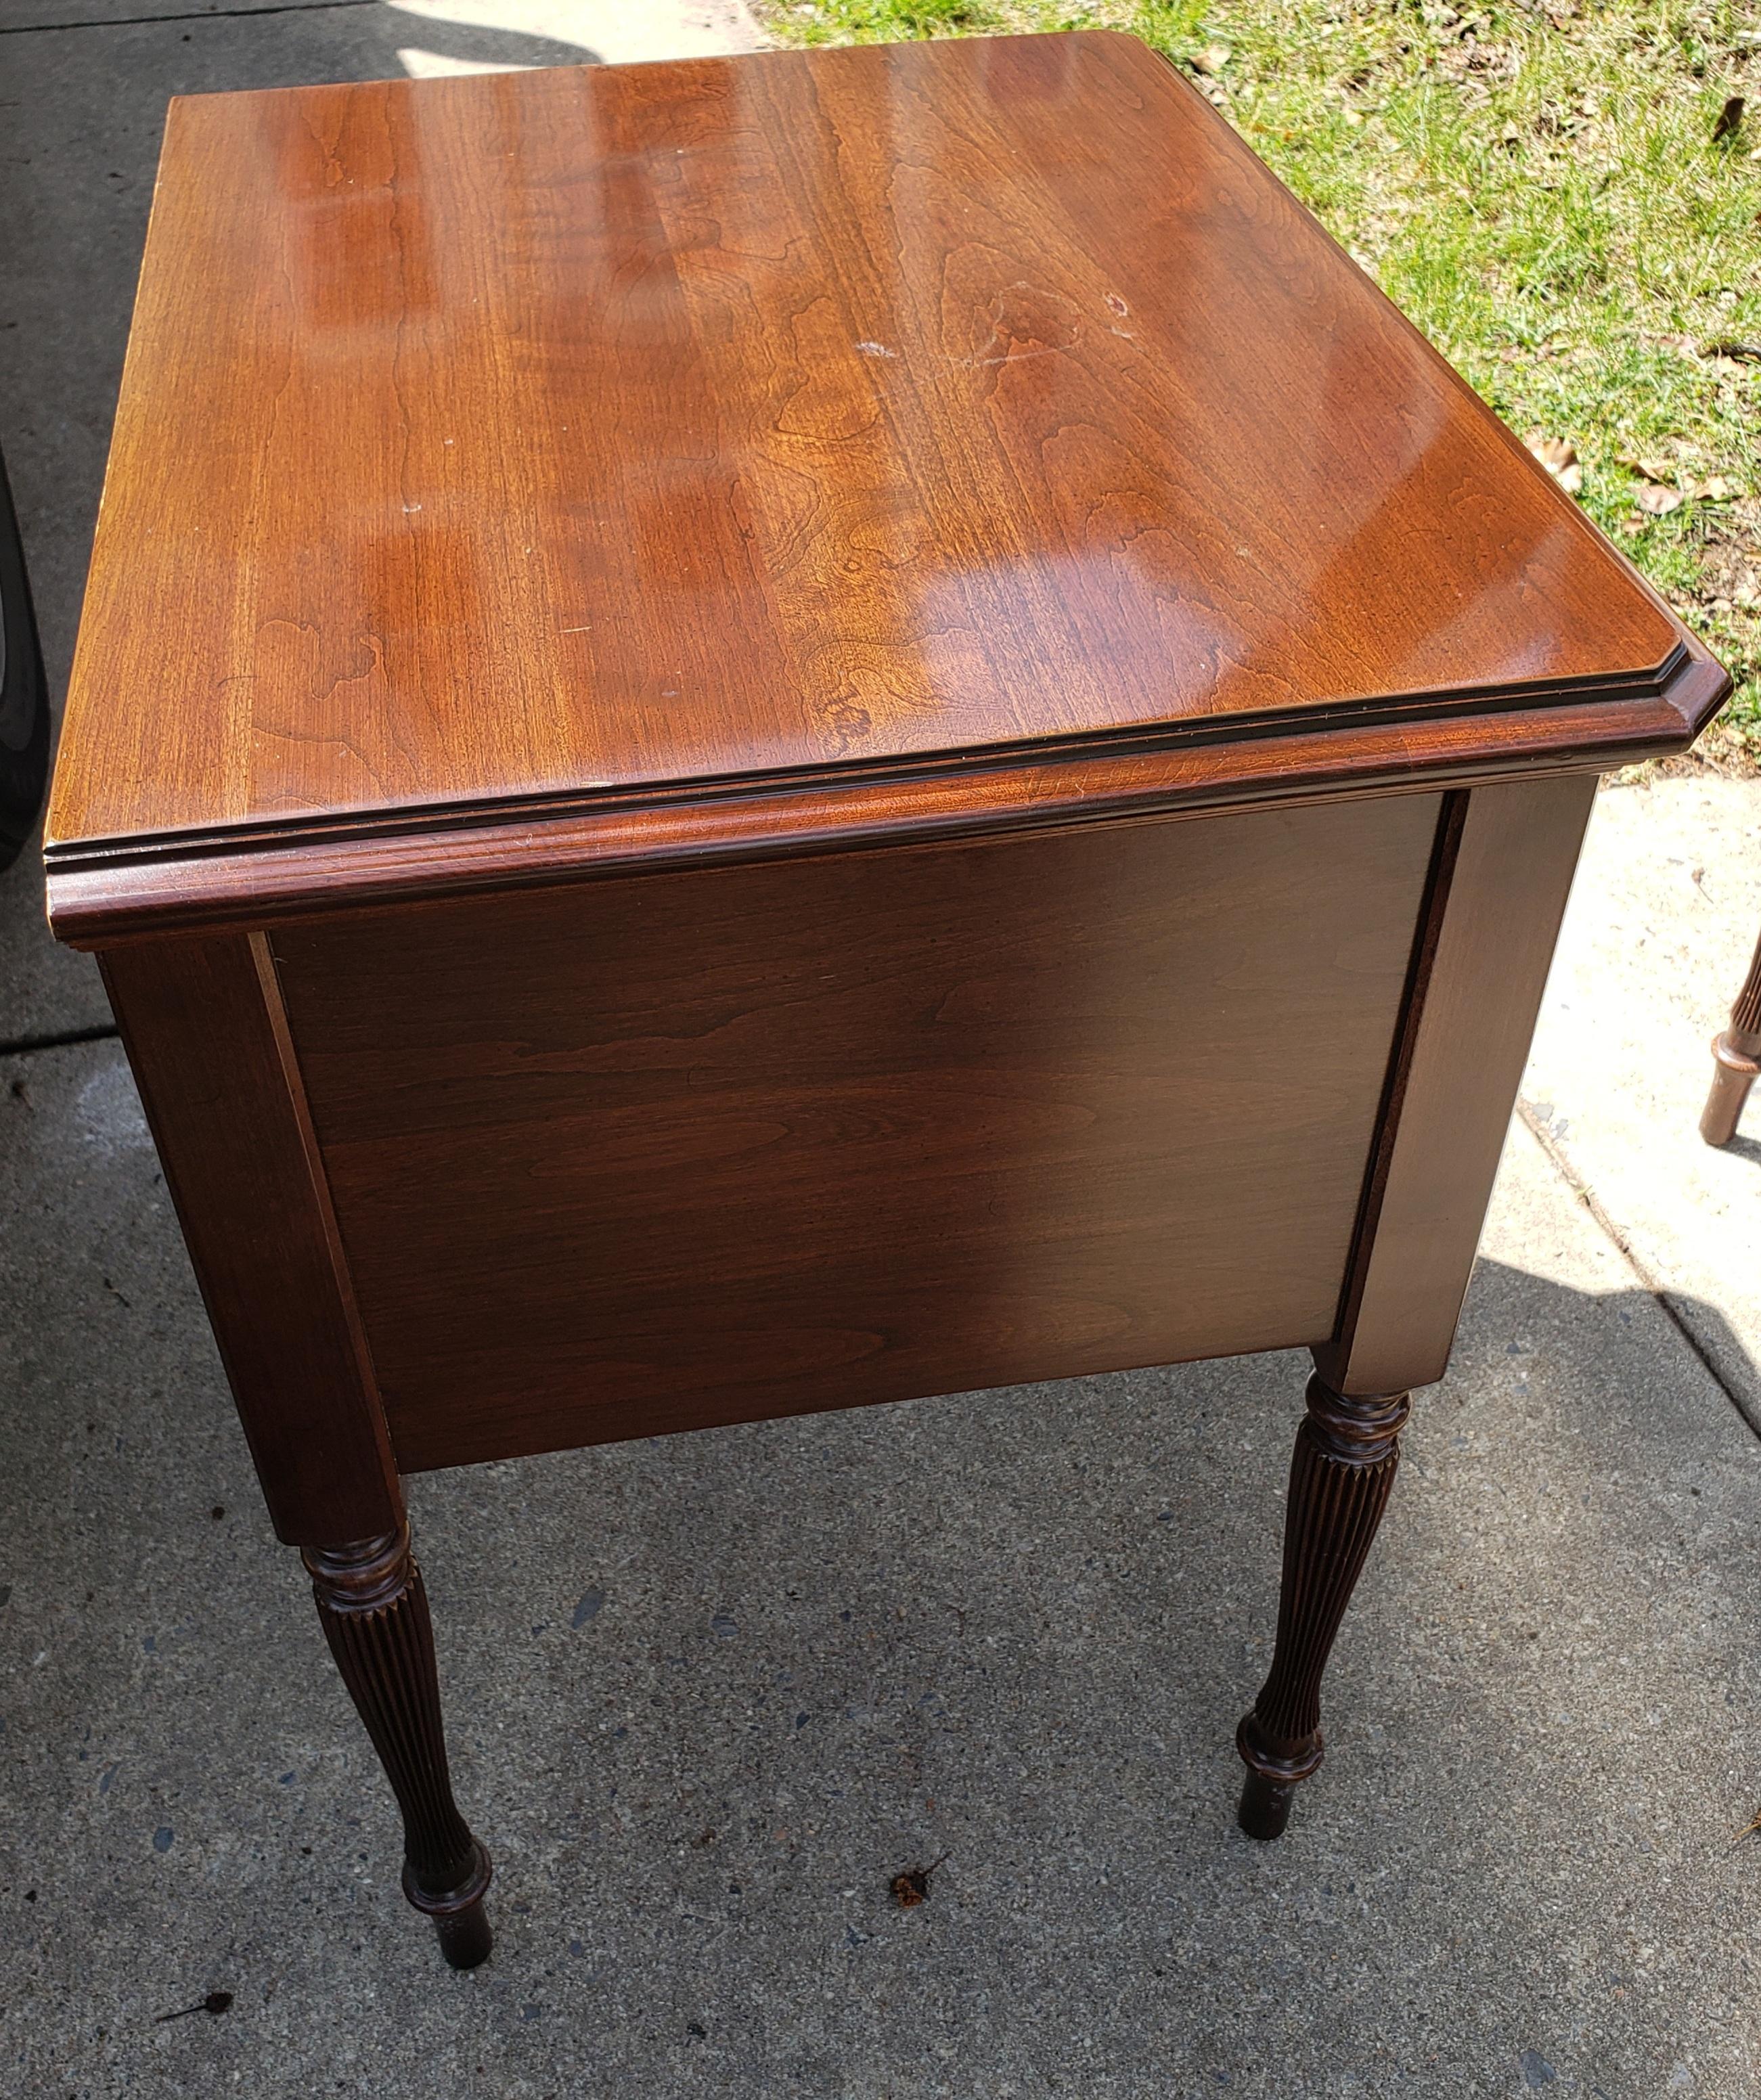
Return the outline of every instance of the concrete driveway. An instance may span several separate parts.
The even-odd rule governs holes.
[[[1603,795],[1450,1378],[1419,1399],[1395,1502],[1329,1676],[1329,1759],[1278,1847],[1235,1832],[1233,1729],[1268,1660],[1284,1475],[1304,1366],[1283,1357],[973,1396],[423,1477],[412,1498],[438,1626],[460,1798],[497,1855],[497,1956],[483,1971],[450,1974],[397,1892],[395,1815],[324,1650],[295,1557],[272,1542],[95,972],[47,940],[30,864],[0,882],[0,2088],[22,2095],[779,2095],[1160,2099],[1170,2095],[1750,2094],[1761,2088],[1761,1850],[1731,1839],[1761,1804],[1761,1103],[1726,1154],[1694,1136],[1706,1053],[1761,923],[1761,788],[1693,776],[1615,787]],[[164,104],[170,93],[504,64],[616,60],[752,41],[750,20],[713,0],[5,0],[0,6],[0,415],[57,694],[64,682]],[[891,1877],[947,1853],[927,1904],[900,1911]],[[161,2020],[218,1990],[228,2010]]]

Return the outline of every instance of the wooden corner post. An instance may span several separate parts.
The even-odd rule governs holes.
[[[277,1535],[304,1551],[326,1637],[404,1813],[406,1895],[434,1919],[447,1960],[472,1967],[490,1952],[482,1904],[490,1863],[452,1801],[426,1598],[411,1552],[401,1489],[271,953],[263,935],[245,933],[117,946],[99,959]]]
[[[1392,1490],[1410,1388],[1440,1379],[1445,1369],[1595,788],[1594,774],[1573,774],[1457,791],[1444,796],[1433,860],[1335,1333],[1313,1352],[1316,1367],[1291,1467],[1278,1635],[1271,1673],[1237,1736],[1247,1771],[1239,1822],[1255,1838],[1275,1838],[1287,1825],[1294,1789],[1322,1760],[1319,1690],[1326,1659]]]

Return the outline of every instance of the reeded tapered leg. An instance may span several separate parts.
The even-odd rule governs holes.
[[[1287,1509],[1282,1582],[1274,1657],[1269,1679],[1238,1732],[1238,1748],[1249,1770],[1238,1818],[1244,1832],[1260,1839],[1276,1838],[1287,1824],[1294,1788],[1322,1761],[1319,1688],[1329,1653],[1386,1505],[1397,1464],[1397,1436],[1410,1410],[1406,1393],[1349,1397],[1338,1394],[1316,1374],[1307,1388],[1308,1413],[1297,1433]]]
[[[1732,1011],[1729,1026],[1713,1040],[1715,1075],[1700,1127],[1704,1140],[1715,1147],[1728,1145],[1734,1136],[1751,1087],[1761,1070],[1761,941],[1758,943],[1747,977]]]
[[[467,1828],[453,1801],[445,1751],[430,1617],[421,1573],[413,1560],[407,1524],[394,1534],[333,1547],[303,1550],[328,1643],[391,1781],[403,1815],[405,1836],[404,1893],[413,1904],[433,1919],[444,1958],[455,1968],[472,1969],[488,1957],[492,1941],[483,1902],[492,1870],[488,1853]]]

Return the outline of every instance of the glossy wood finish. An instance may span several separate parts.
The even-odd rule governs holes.
[[[644,872],[891,845],[997,836],[1377,793],[1628,763],[1681,751],[1728,687],[1723,672],[1702,657],[1686,657],[1666,697],[1516,710],[1497,717],[1495,747],[1476,718],[1238,739],[1199,747],[1114,744],[1042,764],[964,759],[881,778],[832,777],[809,788],[558,802],[541,820],[489,821],[469,810],[386,818],[315,837],[265,827],[229,840],[223,850],[192,838],[71,849],[52,858],[48,880],[55,931],[74,945],[103,947],[164,930],[327,916],[409,898],[480,895]]]
[[[274,973],[263,937],[236,936],[162,942],[117,951],[104,958],[104,976],[277,1533],[290,1543],[318,1543],[391,1532],[403,1521],[403,1505],[366,1345]]]
[[[1437,823],[1438,797],[1411,798],[609,885],[284,929],[272,938],[399,1464],[408,1470],[722,1422],[1320,1340],[1331,1332]]]
[[[1322,1761],[1319,1692],[1327,1659],[1392,1489],[1410,1388],[1443,1375],[1595,789],[1593,777],[1507,783],[1443,798],[1427,892],[1417,916],[1408,982],[1334,1335],[1313,1352],[1317,1366],[1291,1464],[1278,1639],[1271,1673],[1237,1736],[1248,1771],[1238,1818],[1248,1835],[1271,1840],[1285,1829],[1296,1788]]]
[[[407,1524],[391,1534],[337,1546],[307,1548],[303,1554],[328,1645],[392,1785],[404,1820],[405,1836],[404,1894],[412,1904],[432,1919],[444,1957],[456,1969],[472,1969],[488,1958],[492,1943],[483,1901],[492,1873],[488,1853],[467,1827],[454,1802],[446,1754],[430,1615],[421,1571],[413,1558]]]
[[[1699,1128],[1704,1141],[1715,1147],[1728,1145],[1734,1136],[1751,1088],[1761,1070],[1761,940],[1759,940],[1744,984],[1733,1004],[1728,1028],[1714,1039],[1715,1078]]]
[[[1399,1392],[1443,1376],[1596,785],[1592,776],[1504,783],[1450,800],[1429,898],[1415,945],[1414,978],[1335,1335],[1315,1357],[1322,1377],[1343,1393]]]
[[[1295,1786],[1318,1767],[1325,1749],[1320,1726],[1320,1688],[1327,1659],[1384,1513],[1398,1464],[1397,1438],[1410,1410],[1406,1394],[1353,1397],[1337,1393],[1317,1374],[1309,1382],[1304,1418],[1297,1434],[1287,1493],[1283,1571],[1277,1639],[1271,1673],[1238,1732],[1238,1749],[1249,1769],[1238,1815],[1242,1829],[1259,1839],[1275,1839],[1286,1828]]]
[[[1173,70],[1135,39],[1100,32],[191,99],[173,106],[49,828],[55,910],[80,939],[138,929],[267,850],[321,847],[342,885],[363,825],[373,885],[416,883],[470,831],[498,884],[546,872],[549,823],[604,815],[676,854],[719,817],[727,851],[863,825],[1043,821],[1046,769],[1076,805],[1200,790],[1191,770],[1291,777],[1283,738],[1344,736],[1318,765],[1398,779],[1434,754],[1466,770],[1679,744],[1715,700],[1719,674],[1503,430]],[[765,783],[801,790],[821,806],[766,809]]]
[[[1297,1447],[1276,1660],[1243,1735],[1248,1826],[1272,1835],[1319,1753],[1319,1678],[1390,1483],[1406,1389],[1442,1372],[1596,770],[1686,746],[1727,689],[1722,671],[1186,84],[1132,39],[1088,33],[195,99],[172,112],[47,832],[51,913],[62,937],[99,950],[277,1529],[305,1549],[328,1638],[405,1811],[408,1891],[461,1965],[483,1957],[488,1861],[451,1798],[426,1599],[408,1551],[398,1471],[701,1424],[1305,1342],[1319,1367]]]

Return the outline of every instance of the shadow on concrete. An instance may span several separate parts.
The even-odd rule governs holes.
[[[1752,1432],[1761,1437],[1761,1376],[1745,1341],[1717,1305],[1687,1292],[1667,1289],[1661,1295],[1668,1314],[1679,1326],[1687,1344],[1700,1358],[1706,1371]]]
[[[395,1816],[324,1653],[293,1556],[272,1543],[119,1050],[96,1043],[0,1064],[0,1995],[20,2091],[300,2093],[417,2093],[732,2094],[1245,2095],[1743,2093],[1761,2085],[1753,1957],[1758,1855],[1728,1842],[1761,1796],[1752,1747],[1761,1696],[1761,1447],[1650,1297],[1580,1291],[1489,1261],[1477,1273],[1450,1378],[1419,1399],[1399,1489],[1328,1679],[1329,1759],[1278,1847],[1234,1832],[1233,1728],[1269,1659],[1285,1469],[1306,1368],[1296,1357],[1246,1359],[739,1429],[418,1480],[411,1493],[435,1604],[461,1793],[499,1858],[497,1959],[471,1979],[447,1976],[396,1891]],[[399,75],[400,46],[479,62],[580,63],[581,52],[369,7],[35,32],[6,38],[8,151],[0,165],[0,432],[20,502],[55,687],[64,680],[166,98],[173,93]],[[51,949],[29,884],[9,877],[0,924],[0,1038],[103,1021],[90,966]],[[887,1883],[947,1850],[931,1902],[901,1913]],[[1742,1347],[1712,1306],[1677,1306],[1712,1361]],[[215,1988],[236,1994],[227,2018],[154,2023]]]
[[[378,7],[371,10],[370,31],[389,35],[399,73],[407,69],[398,54],[410,48],[470,66],[539,68],[600,64],[600,53],[585,45],[477,24],[449,22],[434,16],[403,14],[388,25],[381,19],[390,11]],[[388,68],[386,77],[395,77]]]
[[[1739,1135],[1728,1141],[1722,1149],[1754,1165],[1761,1165],[1761,1140]]]
[[[633,1444],[415,1480],[410,1493],[435,1605],[460,1795],[498,1857],[497,1960],[469,1980],[447,1975],[397,1892],[395,1815],[325,1655],[296,1562],[268,1531],[119,1051],[103,1043],[0,1065],[1,1288],[0,1990],[21,2090],[324,2092],[371,2071],[378,2093],[948,2093],[1114,2096],[1506,2093],[1551,2069],[1562,2093],[1755,2090],[1752,1953],[1758,1854],[1728,1841],[1756,1807],[1761,1449],[1648,1296],[1573,1290],[1492,1262],[1477,1273],[1450,1378],[1419,1397],[1391,1512],[1329,1674],[1329,1758],[1279,1846],[1235,1832],[1234,1726],[1266,1667],[1275,1608],[1283,1482],[1306,1370],[1295,1355],[1135,1373]],[[890,1877],[947,1851],[929,1904],[899,1912]],[[231,1990],[226,2019],[153,2025],[156,2013]]]

